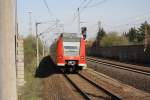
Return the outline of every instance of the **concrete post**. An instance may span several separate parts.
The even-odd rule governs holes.
[[[16,12],[15,14],[16,8],[16,0],[0,0],[0,100],[17,100],[17,96],[16,81],[16,76],[15,59],[15,27],[16,27],[15,23],[16,17],[15,19]]]

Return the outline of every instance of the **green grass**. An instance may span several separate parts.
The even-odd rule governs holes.
[[[35,59],[31,64],[27,64],[29,65],[25,68],[25,79],[26,83],[24,88],[23,91],[22,100],[41,100],[42,94],[42,83],[41,79],[37,78],[34,77],[35,71],[35,67],[32,66],[35,66]]]

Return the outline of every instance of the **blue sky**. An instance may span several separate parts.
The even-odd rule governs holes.
[[[137,26],[139,25],[146,20],[150,23],[150,0],[106,0],[106,2],[94,7],[89,7],[85,8],[83,12],[81,14],[81,22],[84,22],[80,25],[83,26],[87,26],[88,30],[88,37],[95,37],[95,34],[97,29],[98,21],[101,21],[102,25],[103,28],[108,32],[112,31],[116,31],[120,32],[127,31],[129,27],[133,26]],[[77,19],[73,22],[72,22],[74,15],[77,15],[77,9],[81,3],[81,2],[85,2],[85,5],[89,0],[46,0],[50,9],[52,13],[49,14],[47,9],[45,5],[44,4],[43,0],[18,0],[18,15],[19,31],[22,35],[27,36],[29,33],[29,24],[28,26],[29,20],[29,14],[26,12],[32,11],[32,25],[33,33],[35,33],[35,22],[39,22],[39,21],[43,22],[52,20],[56,17],[59,19],[61,24],[64,24],[64,31],[67,32],[77,32]],[[50,23],[52,24],[41,24],[39,27],[39,32],[42,32],[55,23]],[[62,27],[60,29],[48,32],[46,36],[44,37],[49,37],[47,36],[53,37],[56,35],[51,33],[53,33],[62,31]],[[94,0],[88,5],[90,6],[104,0]]]

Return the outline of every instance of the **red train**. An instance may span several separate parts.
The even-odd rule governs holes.
[[[50,50],[50,54],[53,60],[58,67],[65,71],[74,72],[78,72],[80,70],[85,69],[87,65],[86,64],[86,60],[85,45],[85,41],[83,37],[81,37],[74,33],[64,33],[62,34],[61,34],[57,40],[51,45]]]

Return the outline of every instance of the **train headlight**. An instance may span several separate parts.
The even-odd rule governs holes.
[[[64,57],[60,55],[60,56],[57,57],[60,59],[62,59]]]
[[[84,60],[84,56],[81,56],[81,59]]]

